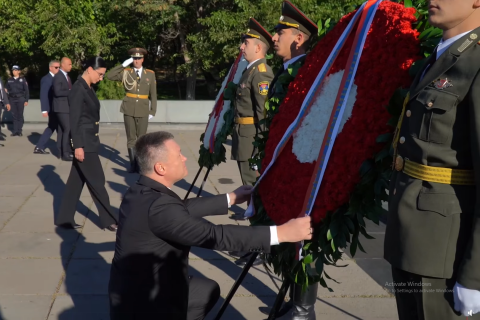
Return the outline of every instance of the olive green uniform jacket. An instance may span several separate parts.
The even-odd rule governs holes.
[[[253,63],[249,68],[245,70],[240,79],[237,87],[235,101],[235,117],[252,117],[260,122],[264,117],[264,107],[270,85],[273,78],[273,73],[271,67],[266,64],[266,59],[260,59]],[[253,145],[254,139],[257,133],[261,131],[258,123],[254,124],[235,124],[232,136],[232,155],[230,159],[240,161],[247,161],[255,155],[255,149]]]
[[[110,81],[123,81],[125,76],[126,82],[132,84],[133,88],[129,90],[125,87],[126,93],[137,95],[149,96],[149,99],[141,99],[137,97],[131,97],[125,96],[121,105],[121,112],[128,116],[137,117],[146,117],[149,115],[155,116],[157,108],[156,78],[154,71],[143,68],[139,83],[137,83],[136,74],[133,68],[124,68],[121,64],[111,69],[106,76]],[[123,82],[124,88],[126,84]]]
[[[473,185],[456,185],[425,181],[411,177],[400,166],[400,170],[395,169],[391,180],[389,192],[389,209],[384,248],[384,257],[394,267],[419,275],[449,279],[453,277],[457,282],[470,289],[480,290],[480,188]],[[406,107],[399,136],[398,153],[403,159],[431,167],[472,170],[475,185],[480,185],[480,43],[480,27],[452,44],[436,61],[420,81],[421,71],[410,88],[410,97]],[[444,85],[446,79],[450,85]]]

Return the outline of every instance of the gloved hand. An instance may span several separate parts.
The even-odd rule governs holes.
[[[480,312],[480,291],[466,288],[457,282],[453,288],[454,298],[454,309],[459,312],[461,312],[463,316],[471,316],[476,313]]]
[[[129,65],[133,62],[133,58],[128,58],[130,59],[125,60],[122,65],[124,66],[122,67],[127,67]]]
[[[153,115],[149,115],[149,119],[148,117],[149,120],[153,118],[154,116]]]

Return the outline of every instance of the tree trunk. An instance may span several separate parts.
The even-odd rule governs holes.
[[[207,89],[208,95],[211,99],[215,99],[217,95],[218,92],[216,86],[216,80],[212,73],[205,71],[203,71],[203,74],[205,78],[206,82]]]
[[[179,32],[180,47],[180,51],[183,55],[186,64],[190,66],[189,70],[186,76],[187,83],[186,84],[186,100],[195,100],[195,91],[197,71],[197,63],[193,62],[189,55],[186,43],[186,39],[185,30],[182,30],[180,20],[177,13],[175,13],[177,27]]]

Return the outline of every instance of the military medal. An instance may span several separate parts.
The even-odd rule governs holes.
[[[435,82],[434,83],[434,87],[437,89],[442,90],[449,87],[451,87],[454,85],[446,78],[444,79],[440,79]]]
[[[247,86],[243,83],[239,85],[241,86],[240,87],[243,89]]]

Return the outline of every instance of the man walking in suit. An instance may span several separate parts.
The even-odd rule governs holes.
[[[220,289],[217,283],[212,280],[188,275],[188,257],[191,245],[214,250],[232,250],[256,252],[270,252],[270,246],[286,242],[295,242],[311,239],[312,232],[310,216],[292,220],[280,226],[261,226],[215,225],[202,218],[209,215],[227,215],[229,206],[245,202],[250,196],[252,186],[243,186],[231,193],[211,197],[191,199],[184,201],[171,189],[175,183],[187,175],[186,159],[182,154],[179,146],[169,132],[153,132],[140,137],[136,143],[137,157],[141,175],[139,180],[126,193],[121,205],[114,257],[112,262],[109,287],[110,315],[112,320],[131,320],[135,319],[150,320],[166,319],[171,320],[202,320],[214,306],[220,295]]]
[[[0,111],[5,107],[7,111],[10,111],[11,107],[9,103],[8,95],[3,84],[1,77],[0,78]],[[0,133],[0,138],[3,138],[0,140],[3,140],[4,135]],[[5,146],[2,144],[0,144],[1,147]],[[1,111],[0,113],[0,117],[1,115]]]
[[[142,48],[132,48],[127,52],[131,57],[122,64],[111,69],[106,76],[110,81],[122,81],[126,91],[126,95],[123,100],[120,111],[124,114],[124,122],[126,131],[128,152],[130,163],[130,173],[138,172],[135,157],[135,150],[134,148],[136,140],[147,132],[148,121],[155,116],[157,108],[156,76],[153,70],[145,69],[142,65],[147,51]],[[133,68],[126,67],[133,63]]]
[[[49,63],[49,73],[43,77],[42,76],[40,87],[40,99],[42,115],[44,117],[48,117],[48,123],[47,127],[40,138],[34,150],[34,154],[50,154],[44,150],[46,144],[52,135],[55,130],[57,130],[57,145],[61,151],[61,145],[59,137],[61,135],[58,133],[59,128],[57,119],[53,110],[53,92],[52,87],[54,75],[58,73],[60,66],[60,62],[55,60],[54,60]]]
[[[70,123],[69,116],[70,110],[68,100],[68,96],[72,87],[72,82],[67,73],[71,71],[72,65],[71,60],[65,57],[61,59],[60,66],[60,71],[54,76],[52,85],[53,93],[53,110],[58,121],[60,129],[57,133],[57,142],[60,146],[60,157],[65,161],[73,161],[73,154],[70,139]]]
[[[442,39],[411,85],[396,131],[393,145],[395,154],[394,171],[390,180],[388,221],[385,234],[384,257],[391,264],[393,282],[399,320],[442,319],[480,319],[480,130],[480,0],[429,0],[429,24],[443,30]]]

